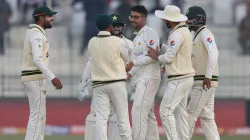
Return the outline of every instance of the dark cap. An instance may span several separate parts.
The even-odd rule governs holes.
[[[119,14],[111,14],[110,17],[112,18],[113,24],[125,24],[124,20],[123,20]]]
[[[109,15],[105,14],[101,14],[97,17],[96,24],[98,29],[102,31],[102,30],[106,30],[111,24],[112,26],[112,19]]]
[[[47,6],[43,6],[39,7],[34,10],[33,17],[35,17],[45,15],[54,15],[58,12],[51,11]]]
[[[197,6],[193,6],[191,7],[187,10],[186,15],[188,18],[194,18],[192,17],[202,16],[206,17],[206,13],[202,7]]]

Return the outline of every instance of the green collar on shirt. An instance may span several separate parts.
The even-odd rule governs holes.
[[[99,38],[107,37],[111,36],[111,33],[107,31],[100,31],[97,36]]]
[[[194,41],[197,36],[202,30],[206,28],[206,26],[202,26],[202,27],[197,30],[199,31],[196,31],[194,36],[193,41]]]
[[[181,26],[185,26],[188,27],[185,22],[180,22],[177,26],[170,31],[170,34],[174,32],[176,30]]]
[[[44,35],[46,35],[45,32],[45,30],[40,26],[36,24],[30,24],[29,27],[29,29],[36,28],[40,30]]]

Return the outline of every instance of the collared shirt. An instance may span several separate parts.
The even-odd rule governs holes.
[[[41,48],[43,36],[45,35],[45,31],[40,27],[41,32],[37,32],[39,31],[33,33],[30,38],[30,42],[32,47],[33,60],[35,64],[41,72],[45,75],[47,79],[51,80],[55,78],[55,76],[49,69],[47,65],[43,62],[42,55],[42,46]],[[48,46],[49,48],[49,45]]]
[[[160,77],[160,66],[159,62],[155,60],[148,56],[148,51],[147,46],[151,47],[155,49],[158,47],[159,47],[159,37],[156,31],[146,25],[137,33],[136,32],[136,36],[133,41],[134,45],[134,48],[132,49],[133,53],[132,56],[133,62],[135,66],[133,67],[129,73],[133,76],[136,74],[136,76],[138,76],[137,80],[139,78],[150,78],[159,79]]]

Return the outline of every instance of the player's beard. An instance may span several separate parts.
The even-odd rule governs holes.
[[[120,30],[113,30],[112,34],[118,37],[120,37],[122,35],[122,31]]]
[[[44,23],[44,25],[45,29],[49,29],[52,28],[52,23],[51,22],[53,21],[48,21]]]
[[[191,24],[193,25],[188,25],[188,27],[190,31],[194,31],[198,30],[201,26],[202,25],[197,25]]]

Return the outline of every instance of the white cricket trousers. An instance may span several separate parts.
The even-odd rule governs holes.
[[[194,80],[192,76],[187,78],[179,79],[170,81],[168,82],[160,107],[160,115],[163,127],[167,136],[168,140],[187,140],[189,139],[188,116],[186,108],[187,106],[188,95],[193,85]]]
[[[94,138],[96,131],[96,117],[95,104],[95,99],[92,97],[90,113],[86,118],[85,125],[85,140],[94,140]],[[109,116],[108,136],[108,140],[121,140],[117,126],[117,114],[116,116],[114,108],[115,107],[111,106],[111,110]]]
[[[206,91],[200,86],[194,86],[192,89],[191,94],[191,98],[187,108],[189,117],[188,120],[189,128],[190,140],[192,137],[194,128],[198,117],[200,117],[201,123],[201,125],[203,129],[205,134],[206,140],[220,140],[220,137],[218,132],[216,123],[214,119],[214,94],[216,90],[215,86]]]
[[[23,82],[27,96],[28,96],[30,111],[29,119],[26,133],[25,140],[43,140],[44,138],[44,132],[46,121],[46,97],[45,80],[39,80],[37,81],[33,81]]]
[[[128,111],[128,100],[126,88],[126,83],[122,81],[120,82],[116,82],[103,85],[99,86],[93,88],[93,95],[96,102],[95,106],[96,114],[96,127],[95,140],[107,140],[107,123],[109,116],[112,103],[114,105],[115,111],[117,115],[117,124],[119,132],[120,135],[122,140],[132,140],[132,137],[130,125]]]
[[[154,111],[154,105],[155,97],[157,93],[161,80],[159,79],[141,79],[136,85],[136,86],[133,104],[132,109],[132,131],[134,140],[159,140],[159,135],[157,122]]]

